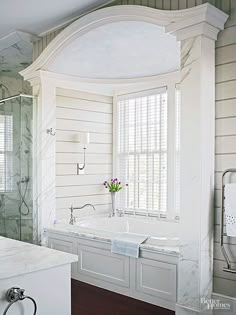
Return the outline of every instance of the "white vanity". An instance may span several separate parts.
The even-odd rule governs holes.
[[[47,248],[29,244],[2,237],[0,237],[0,314],[3,314],[9,303],[6,299],[6,294],[7,290],[13,287],[18,287],[25,290],[24,295],[32,298],[37,303],[37,315],[50,315],[54,314],[61,315],[71,315],[71,263],[77,261],[77,256],[53,250]],[[33,301],[27,298],[13,303],[6,314],[34,314],[34,306]]]

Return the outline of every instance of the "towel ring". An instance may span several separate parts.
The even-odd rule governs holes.
[[[224,246],[224,236],[228,236],[226,235],[228,234],[224,233],[224,223],[225,205],[225,175],[229,173],[236,173],[236,169],[234,168],[230,169],[228,169],[223,172],[222,177],[222,183],[221,187],[222,191],[221,210],[221,215],[220,234],[220,243],[222,255],[223,255],[226,262],[227,266],[226,268],[223,268],[223,271],[236,274],[236,269],[232,269],[230,260],[228,255]]]
[[[8,289],[6,293],[6,299],[9,303],[3,313],[3,315],[6,315],[11,306],[15,303],[19,301],[23,301],[23,300],[27,299],[31,300],[34,306],[34,310],[33,315],[36,315],[37,311],[37,306],[36,302],[33,298],[29,296],[25,296],[24,293],[25,290],[18,287],[13,287],[9,289]]]

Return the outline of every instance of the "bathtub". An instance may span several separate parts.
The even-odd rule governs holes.
[[[126,232],[133,233],[148,235],[152,241],[156,240],[159,245],[168,245],[179,246],[179,224],[175,222],[160,221],[156,219],[147,218],[127,217],[95,217],[91,218],[79,219],[75,224],[74,229],[81,227],[82,228],[86,228],[89,233],[95,234],[100,232],[98,231],[117,234]]]
[[[91,216],[91,217],[78,218],[74,225],[70,225],[67,220],[63,220],[56,223],[51,229],[83,237],[91,238],[95,238],[111,242],[112,238],[121,233],[129,232],[130,233],[143,234],[148,236],[147,242],[141,244],[141,248],[154,247],[156,246],[155,250],[167,250],[178,252],[179,250],[179,223],[173,221],[171,222],[162,220],[158,220],[155,218],[142,218],[131,216],[118,217],[98,216]]]
[[[45,228],[45,234],[47,242],[47,247],[72,253],[78,255],[78,263],[75,263],[72,268],[72,278],[93,285],[125,295],[175,311],[175,305],[177,297],[177,278],[179,255],[179,224],[175,222],[168,222],[150,218],[140,218],[128,216],[122,217],[94,216],[87,218],[81,218],[73,225],[69,225],[68,220],[58,222],[52,226]],[[112,253],[111,248],[112,237],[125,232],[144,234],[150,237],[146,241],[140,245],[140,255],[138,259]]]

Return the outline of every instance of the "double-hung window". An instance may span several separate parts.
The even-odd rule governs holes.
[[[175,218],[177,214],[175,204],[178,200],[176,188],[176,182],[179,177],[175,175],[178,170],[177,164],[178,130],[178,123],[176,122],[177,114],[175,98],[175,88],[162,87],[161,88],[144,91],[133,94],[128,94],[118,97],[116,106],[115,124],[117,149],[116,147],[115,169],[116,175],[123,183],[127,183],[128,187],[123,189],[119,194],[119,208],[129,214],[155,216],[163,218]]]
[[[12,191],[13,187],[12,168],[13,170],[13,117],[11,114],[7,114],[3,113],[5,114],[0,114],[0,192],[7,192]]]

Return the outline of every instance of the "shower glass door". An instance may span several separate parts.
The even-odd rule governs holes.
[[[0,101],[0,235],[11,238],[28,242],[37,242],[37,235],[34,212],[33,201],[33,188],[32,184],[33,168],[32,160],[33,144],[33,99],[32,97],[20,95],[20,96],[10,98]]]

